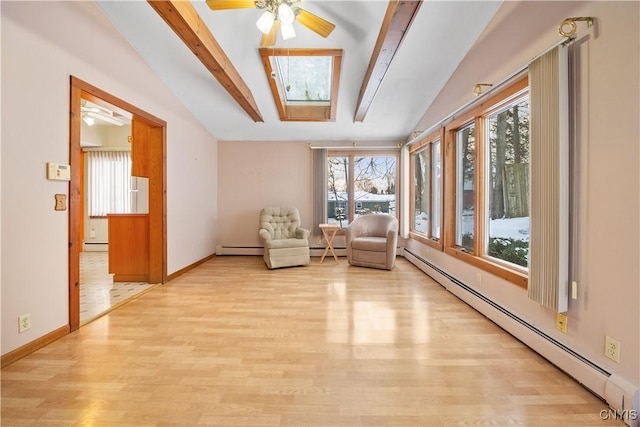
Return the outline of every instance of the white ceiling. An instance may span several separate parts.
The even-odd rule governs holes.
[[[406,139],[498,9],[502,1],[424,1],[409,31],[395,56],[364,122],[356,124],[353,119],[360,89],[388,5],[386,1],[304,0],[302,7],[336,24],[336,28],[326,40],[299,24],[294,24],[298,36],[286,42],[279,37],[276,48],[339,48],[344,50],[336,122],[280,122],[258,51],[261,34],[254,24],[263,11],[255,9],[211,11],[204,1],[192,1],[193,5],[252,92],[265,122],[254,122],[165,23],[146,1],[98,1],[99,6],[150,66],[212,135],[221,140],[375,141],[398,141]]]

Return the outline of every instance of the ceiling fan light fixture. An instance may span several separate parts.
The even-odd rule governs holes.
[[[282,24],[292,25],[295,19],[295,14],[291,7],[287,4],[283,2],[278,7],[278,18]]]
[[[257,27],[262,33],[267,34],[270,32],[275,20],[275,15],[269,11],[265,11],[256,22]]]
[[[292,24],[290,24],[282,23],[281,28],[281,33],[283,40],[287,40],[295,37],[296,35],[295,30]]]
[[[87,112],[86,114],[87,118],[90,118],[99,120],[117,126],[123,126],[124,124],[125,123],[113,117],[107,116],[100,114],[92,112]]]

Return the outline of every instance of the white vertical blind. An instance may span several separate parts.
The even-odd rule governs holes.
[[[398,208],[399,228],[400,237],[407,239],[409,238],[410,224],[414,221],[410,218],[411,206],[412,202],[409,189],[411,185],[400,185],[399,191],[395,193],[400,195],[396,203]],[[400,164],[399,170],[400,174],[400,178],[399,182],[404,183],[413,183],[413,177],[410,176],[410,162],[411,160],[409,146],[405,144],[401,149],[399,158]]]
[[[322,236],[321,231],[318,225],[326,222],[327,218],[326,208],[327,208],[327,149],[314,149],[312,153],[313,171],[313,223],[311,228],[313,236]]]
[[[530,147],[531,161],[530,266],[528,293],[529,298],[557,312],[564,312],[568,310],[569,238],[569,141],[568,62],[567,48],[558,46],[534,60],[529,67],[530,103]]]
[[[129,151],[86,151],[88,182],[88,215],[94,217],[102,217],[110,213],[128,213],[132,212],[131,193],[131,156]]]

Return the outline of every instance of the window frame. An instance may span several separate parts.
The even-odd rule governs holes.
[[[410,204],[409,208],[410,212],[409,237],[442,251],[444,247],[445,235],[445,221],[444,213],[445,193],[444,185],[446,174],[444,150],[445,131],[443,127],[441,129],[424,138],[418,143],[410,147],[409,175],[412,183],[410,187]],[[427,196],[429,199],[429,218],[427,233],[425,234],[415,230],[414,224],[415,212],[415,185],[413,185],[415,174],[415,159],[418,154],[425,150],[429,150],[429,174],[427,178]],[[440,155],[439,157],[441,170],[440,189],[440,213],[440,226],[441,232],[439,238],[433,238],[433,177],[432,170],[434,155],[433,146],[435,142],[440,142]]]
[[[400,175],[399,171],[400,161],[400,154],[398,150],[347,150],[327,149],[327,160],[325,163],[325,169],[328,170],[329,157],[345,157],[349,158],[348,177],[347,190],[349,203],[346,210],[347,218],[349,225],[355,218],[355,183],[354,179],[355,165],[354,158],[359,157],[394,157],[396,162],[395,169],[395,177],[394,181],[396,201],[395,202],[395,210],[394,217],[400,218],[400,211],[401,207],[398,199],[400,192]],[[345,235],[348,225],[337,230],[337,235]],[[328,194],[328,180],[325,180],[324,187],[324,193]],[[329,214],[328,209],[325,209],[325,216],[323,220],[326,224]]]
[[[520,98],[528,95],[528,77],[525,76],[495,95],[480,103],[467,112],[454,119],[445,126],[445,199],[444,250],[447,254],[504,279],[521,287],[528,288],[528,269],[503,261],[485,254],[487,203],[486,199],[487,189],[487,160],[486,121],[489,115]],[[475,127],[475,148],[474,247],[474,251],[469,251],[456,244],[456,234],[457,166],[457,149],[456,132],[473,123]]]
[[[335,122],[337,110],[338,93],[343,50],[339,49],[279,48],[259,48],[259,52],[276,107],[281,121],[326,122]],[[291,105],[287,103],[286,96],[283,96],[283,90],[280,86],[280,76],[275,74],[277,70],[273,68],[270,57],[289,56],[293,57],[306,56],[327,56],[332,57],[332,72],[331,79],[330,100],[321,102],[316,105],[309,103],[301,105]]]

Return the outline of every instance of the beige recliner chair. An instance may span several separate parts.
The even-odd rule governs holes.
[[[348,227],[346,233],[346,241],[347,259],[350,265],[375,268],[390,270],[394,267],[395,262],[398,233],[398,221],[394,216],[383,214],[369,214],[355,218]]]
[[[260,226],[259,235],[264,247],[264,253],[263,258],[268,268],[272,269],[291,266],[310,265],[310,255],[308,239],[310,231],[301,227],[300,215],[298,209],[289,207],[273,207],[263,209],[260,214]]]

